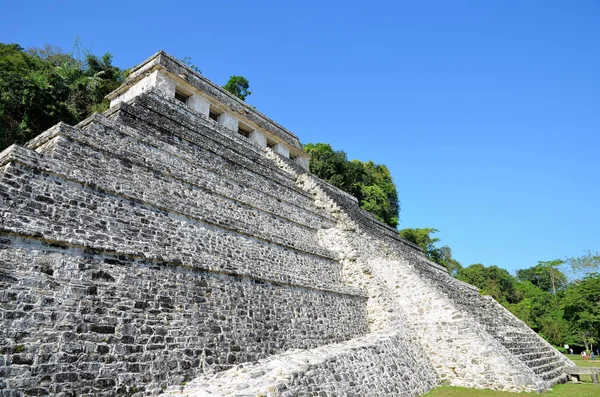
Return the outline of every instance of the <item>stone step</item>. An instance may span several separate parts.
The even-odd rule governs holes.
[[[516,355],[516,357],[520,359],[522,361],[529,361],[537,359],[554,357],[556,353],[552,350],[549,349],[547,350],[536,352],[532,352]]]
[[[128,125],[143,126],[140,130],[145,131],[148,127],[168,133],[192,143],[200,147],[205,148],[247,168],[258,174],[267,175],[271,178],[283,184],[294,186],[293,177],[289,174],[277,168],[260,153],[254,152],[247,147],[257,150],[250,142],[243,141],[232,133],[224,134],[215,129],[215,125],[210,121],[199,118],[194,119],[181,115],[177,119],[161,118],[160,123],[154,122],[152,106],[156,106],[156,100],[144,97],[139,97],[130,105],[123,105],[120,115],[129,114],[143,119],[142,125],[139,118],[133,119],[127,117],[119,118]],[[165,101],[162,97],[160,100]]]
[[[537,339],[532,337],[526,340],[514,341],[515,340],[505,339],[501,340],[504,345],[508,347],[526,347],[544,349],[552,349],[552,347],[548,345],[548,343],[541,339]]]
[[[561,384],[567,382],[568,378],[566,374],[563,373],[549,379],[544,379],[547,381],[552,385],[559,384]]]
[[[126,135],[117,132],[96,121],[91,121],[86,127],[82,136],[75,139],[87,145],[104,149],[119,157],[127,158],[159,172],[166,172],[171,176],[228,198],[237,200],[275,214],[286,217],[295,222],[314,228],[333,227],[333,219],[328,213],[315,207],[312,199],[296,195],[294,191],[274,182],[254,177],[247,169],[237,173],[226,167],[221,167],[216,171],[210,162],[205,161],[200,153],[195,153],[196,148],[191,147],[187,150],[181,150],[182,143],[176,146],[166,144],[157,149],[148,137],[144,137],[137,131],[128,128]],[[225,161],[221,157],[220,162]]]
[[[503,332],[500,334],[504,337],[509,338],[530,337],[533,335],[530,333],[514,331],[509,331],[507,332]]]
[[[541,359],[529,361],[524,362],[525,364],[537,373],[545,372],[550,369],[558,367],[562,367],[563,364],[559,357],[548,359]]]
[[[562,370],[563,366],[560,366],[549,369],[548,371],[541,373],[537,373],[543,380],[548,381],[553,380],[559,378],[559,379],[564,377],[566,380],[566,375]]]
[[[241,147],[225,147],[201,135],[188,131],[184,134],[175,127],[168,124],[158,127],[145,120],[135,118],[129,113],[120,112],[113,116],[116,122],[131,128],[139,133],[148,134],[150,138],[147,142],[154,145],[164,142],[171,145],[170,150],[174,148],[193,162],[200,164],[206,169],[214,171],[229,171],[259,180],[265,180],[277,185],[277,189],[286,188],[293,191],[301,197],[303,196],[307,199],[312,199],[306,193],[298,189],[290,175],[281,171],[271,163],[265,164],[253,161],[240,154]],[[207,129],[206,133],[214,132]],[[137,109],[133,110],[137,113]]]
[[[262,156],[262,148],[258,147],[235,131],[228,130],[213,120],[193,112],[186,106],[175,100],[151,93],[134,98],[129,107],[135,110],[136,116],[145,115],[145,120],[162,129],[166,128],[176,135],[182,134],[181,138],[188,138],[199,139],[204,144],[210,145],[212,142],[222,147],[222,150],[229,151],[236,153],[235,158],[241,161],[268,168],[272,167],[271,163]],[[292,179],[289,174],[279,171],[280,177]],[[159,122],[152,115],[159,111],[162,117]]]
[[[41,169],[63,175],[70,180],[78,181],[83,185],[96,186],[100,189],[128,199],[134,199],[164,210],[177,212],[185,216],[292,248],[322,256],[333,258],[333,253],[319,246],[316,230],[291,222],[287,218],[265,212],[260,209],[216,195],[209,190],[186,184],[179,180],[154,172],[125,159],[108,156],[101,152],[94,151],[89,147],[64,139],[57,139],[54,145],[55,149],[50,156],[43,156],[35,165]]]
[[[529,349],[529,352],[538,351],[547,351],[553,349],[545,344],[540,342],[525,342],[516,344],[509,342],[500,342],[511,351],[520,349],[521,350],[525,349]],[[525,353],[527,351],[522,351],[519,354]]]
[[[534,346],[522,345],[513,346],[504,344],[504,346],[515,355],[521,355],[528,354],[536,352],[544,352],[553,351],[552,348],[544,345],[538,345]]]
[[[515,343],[521,343],[535,341],[539,341],[538,337],[535,335],[521,335],[523,336],[513,337],[503,337],[505,340],[514,342]]]
[[[109,252],[115,252],[174,265],[253,277],[287,284],[306,285],[321,289],[342,290],[339,280],[339,265],[336,261],[312,254],[290,249],[189,219],[182,215],[150,207],[146,205],[107,194],[92,188],[83,188],[80,184],[60,179],[42,172],[36,173],[26,166],[18,164],[4,170],[4,177],[0,179],[0,190],[5,192],[11,211],[3,214],[0,228],[10,233],[39,237],[47,240]],[[28,185],[32,189],[20,189]]]

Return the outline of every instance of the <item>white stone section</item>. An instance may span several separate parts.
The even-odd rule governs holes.
[[[127,101],[148,91],[154,88],[158,90],[165,97],[171,98],[175,97],[176,83],[158,70],[156,70],[136,83],[126,91],[111,101],[110,105],[111,107],[123,101]]]
[[[218,122],[221,126],[232,131],[237,132],[238,128],[239,120],[229,112],[226,112],[219,115]]]
[[[415,360],[400,347],[410,343],[397,334],[391,333],[374,333],[339,343],[323,346],[308,350],[294,349],[254,362],[235,366],[222,372],[204,374],[183,386],[173,386],[158,397],[215,397],[236,396],[243,397],[260,396],[264,397],[309,395],[328,396],[413,396],[422,395],[440,383],[440,379],[430,375],[432,369]]]
[[[194,111],[207,117],[208,117],[210,108],[210,102],[205,98],[197,94],[193,94],[188,100],[187,103],[188,107]]]
[[[304,169],[308,171],[309,169],[309,157],[299,156],[295,158],[295,162],[301,166]]]
[[[273,148],[274,151],[284,157],[289,158],[289,151],[288,147],[281,143],[277,143]]]
[[[249,140],[255,143],[259,146],[263,148],[267,147],[267,142],[266,135],[262,132],[258,130],[253,130],[249,135]]]

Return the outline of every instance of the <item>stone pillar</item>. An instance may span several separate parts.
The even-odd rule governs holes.
[[[274,151],[284,157],[289,158],[289,149],[284,145],[280,143],[277,143],[273,148]]]
[[[148,91],[153,88],[157,89],[160,94],[169,98],[174,98],[176,86],[176,82],[170,79],[158,70],[157,70],[143,78],[127,90],[111,101],[110,105],[111,107],[121,102],[129,100]]]
[[[203,97],[197,94],[193,94],[187,101],[187,105],[193,110],[198,113],[208,117],[210,109],[210,102]]]
[[[157,70],[150,75],[151,79],[151,86],[157,89],[164,96],[168,98],[175,98],[176,85],[175,81],[168,78],[164,74]]]
[[[267,140],[265,135],[262,131],[255,130],[251,132],[250,133],[248,138],[262,148],[268,147],[267,146]]]
[[[225,112],[225,113],[220,114],[218,120],[219,125],[234,132],[237,132],[238,128],[238,124],[239,122],[237,118],[230,113],[229,112]]]
[[[304,169],[308,171],[309,169],[309,158],[307,157],[299,156],[295,158],[295,162],[301,166]]]

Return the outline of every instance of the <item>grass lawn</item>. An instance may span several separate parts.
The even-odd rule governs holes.
[[[575,354],[571,356],[571,355],[567,354],[565,356],[574,362],[577,366],[586,367],[600,367],[600,359],[596,358],[596,360],[585,360],[580,356],[582,355]]]
[[[576,384],[566,384],[556,385],[550,390],[542,394],[530,393],[512,393],[488,390],[484,390],[444,386],[435,389],[422,397],[516,397],[520,396],[561,397],[600,397],[600,385],[596,385],[584,382]]]
[[[591,383],[591,377],[581,376],[582,383],[569,383],[556,385],[550,390],[540,395],[542,397],[600,397],[600,384],[595,385]],[[467,388],[443,386],[435,389],[422,397],[504,397],[533,396],[539,394],[533,393],[515,393],[487,390],[471,389]],[[565,355],[577,365],[583,367],[600,367],[600,360],[585,360],[579,355]]]

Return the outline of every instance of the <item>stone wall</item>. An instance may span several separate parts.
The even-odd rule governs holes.
[[[455,279],[442,267],[427,260],[420,249],[401,239],[389,228],[358,208],[356,201],[329,185],[316,179],[284,159],[274,159],[284,169],[298,175],[298,185],[317,195],[317,202],[333,214],[337,214],[338,224],[336,229],[326,229],[319,232],[325,245],[337,251],[344,264],[343,278],[349,283],[368,290],[370,298],[367,306],[371,330],[407,328],[435,368],[444,384],[472,387],[519,391],[544,390],[554,383],[564,380],[563,366],[572,364],[518,319],[490,298],[481,296],[476,288]],[[532,349],[540,349],[541,354],[533,354]],[[522,352],[527,347],[531,350]]]
[[[24,146],[12,146],[0,155],[0,303],[2,324],[0,335],[0,395],[106,395],[155,394],[170,384],[179,384],[212,368],[222,370],[241,362],[254,361],[292,348],[309,349],[354,338],[367,333],[366,296],[362,290],[343,284],[336,254],[319,244],[318,231],[333,226],[332,216],[315,206],[312,196],[298,188],[289,174],[277,168],[249,140],[218,129],[180,105],[151,93],[107,111],[109,118],[97,115],[75,128],[60,124]],[[164,116],[155,112],[164,108]]]
[[[297,185],[315,197],[315,205],[335,217],[336,227],[320,229],[318,233],[321,244],[336,252],[343,266],[341,276],[345,283],[367,291],[369,298],[366,308],[370,334],[331,346],[317,348],[309,351],[291,351],[264,359],[253,365],[243,365],[215,375],[205,374],[184,387],[176,387],[168,393],[187,396],[251,396],[354,395],[418,395],[439,384],[514,391],[543,391],[559,379],[543,377],[494,336],[504,322],[489,325],[482,320],[485,309],[478,306],[482,299],[476,288],[455,280],[442,267],[427,260],[421,251],[357,208],[356,200],[315,178],[288,160],[268,150],[266,156],[295,179]],[[392,334],[395,342],[391,350],[381,348],[379,336]],[[565,363],[545,364],[559,372]],[[516,327],[515,321],[506,317],[506,322]],[[362,346],[361,354],[357,354],[356,346]]]
[[[204,375],[181,387],[174,386],[160,397],[178,396],[185,395],[190,397],[217,396],[255,397],[260,396],[346,396],[351,397],[374,396],[418,396],[425,393],[438,384],[437,379],[431,376],[431,368],[422,366],[422,361],[414,361],[405,355],[406,340],[396,334],[374,333],[343,343],[339,343],[308,350],[294,350],[265,359],[252,364],[236,366],[222,373]]]
[[[350,338],[364,332],[364,301],[361,297],[275,284],[270,282],[155,262],[122,255],[115,256],[70,246],[51,245],[35,239],[3,237],[0,243],[0,271],[2,291],[0,295],[3,311],[0,348],[5,366],[0,367],[7,389],[23,391],[27,394],[71,392],[78,394],[113,395],[134,388],[151,392],[167,385],[191,379],[205,368],[214,364],[222,368],[238,362],[252,361],[291,348],[309,348]]]
[[[421,251],[394,235],[381,232],[382,226],[369,215],[357,210],[352,211],[342,210],[356,204],[306,173],[302,178],[302,186],[320,196],[324,207],[328,206],[339,213],[338,230],[333,233],[329,230],[321,232],[323,238],[329,242],[328,246],[337,248],[339,256],[346,259],[346,277],[352,284],[368,290],[371,297],[368,313],[370,324],[379,324],[379,328],[406,328],[406,333],[412,335],[439,375],[443,384],[460,386],[518,391],[542,390],[548,387],[535,373],[490,335],[471,313],[458,306],[428,277],[423,277],[419,269],[434,269],[446,283],[454,279],[438,265],[427,261]]]

